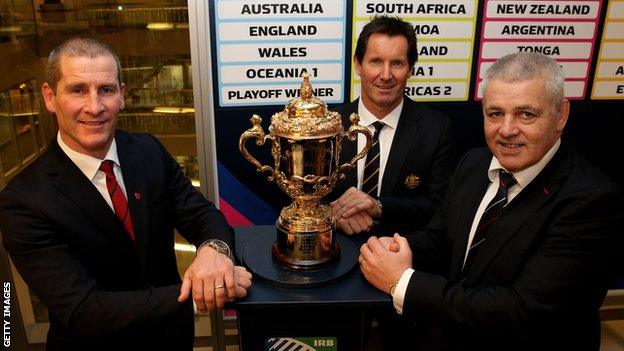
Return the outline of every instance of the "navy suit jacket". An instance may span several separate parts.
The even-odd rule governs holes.
[[[133,134],[117,131],[115,137],[136,238],[135,244],[130,240],[121,223],[96,188],[60,148],[55,139],[41,156],[10,182],[0,195],[0,228],[4,244],[20,274],[34,292],[49,309],[50,325],[47,348],[51,350],[110,350],[119,348],[192,349],[194,333],[194,319],[191,300],[179,305],[177,301],[181,283],[174,250],[174,228],[195,246],[210,238],[222,239],[233,247],[233,232],[220,212],[193,187],[176,162],[153,136],[145,134]]]
[[[385,234],[389,235],[425,225],[433,215],[444,195],[455,164],[451,132],[451,125],[448,117],[421,104],[414,101],[406,96],[384,171],[379,198],[383,208],[382,217],[372,231],[375,235]],[[346,173],[346,178],[338,183],[329,199],[336,199],[349,188],[357,186],[357,169],[353,168]],[[333,109],[342,115],[345,131],[350,127],[350,115],[357,112],[359,99]],[[356,153],[357,142],[351,142],[345,137],[340,158],[341,163],[349,161]]]
[[[477,209],[489,183],[487,173],[492,154],[486,149],[474,149],[464,156],[451,180],[446,201],[424,230],[408,235],[415,271],[409,283],[404,303],[404,315],[408,318],[430,317],[444,325],[443,342],[447,350],[598,350],[600,342],[599,308],[606,293],[616,258],[623,255],[621,228],[622,220],[622,196],[617,186],[580,156],[562,145],[544,170],[506,206],[503,214],[493,226],[468,273],[461,275],[469,231]]]

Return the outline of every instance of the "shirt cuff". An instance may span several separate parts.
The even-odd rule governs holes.
[[[402,315],[405,296],[411,277],[415,269],[409,268],[404,271],[399,280],[392,296],[394,306],[398,314]]]

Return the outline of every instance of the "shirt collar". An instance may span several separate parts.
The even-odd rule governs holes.
[[[76,165],[85,175],[88,179],[93,180],[103,160],[75,151],[65,144],[60,136],[60,131],[57,134],[57,141],[60,147],[63,151]],[[113,138],[111,145],[104,159],[113,161],[118,167],[121,167],[118,157],[115,138]]]
[[[360,118],[360,125],[367,127],[374,123],[374,122],[381,121],[387,126],[389,126],[395,129],[397,128],[401,113],[404,102],[403,98],[399,104],[387,115],[383,119],[379,119],[368,110],[364,105],[360,97],[358,105],[358,114]]]
[[[537,163],[521,171],[512,173],[521,189],[525,188],[545,167],[552,158],[558,149],[561,143],[560,137],[555,144],[550,149]],[[488,175],[489,180],[492,182],[496,179],[499,170],[505,170],[495,156],[493,156],[489,166]]]

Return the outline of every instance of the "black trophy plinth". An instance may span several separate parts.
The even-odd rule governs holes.
[[[341,234],[336,235],[335,238],[340,248],[340,254],[337,259],[329,264],[325,264],[316,269],[303,270],[286,267],[278,262],[272,254],[272,250],[275,250],[274,235],[268,238],[266,235],[260,235],[252,234],[245,243],[242,252],[241,262],[256,276],[271,284],[282,287],[303,288],[308,288],[317,287],[330,284],[340,279],[356,267],[359,254],[359,247],[351,240]],[[237,236],[237,247],[239,242]]]
[[[340,257],[334,264],[315,270],[295,270],[283,267],[275,262],[271,253],[271,247],[276,238],[274,225],[236,228],[236,256],[254,275],[253,285],[247,297],[232,304],[238,311],[239,342],[241,351],[279,349],[291,345],[305,349],[306,345],[311,349],[332,350],[363,350],[369,321],[366,314],[376,308],[391,308],[391,300],[389,296],[375,288],[366,281],[357,266],[357,259],[363,238],[347,237],[340,233],[336,234],[341,251]]]

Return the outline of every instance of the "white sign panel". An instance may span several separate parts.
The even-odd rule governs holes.
[[[308,73],[317,97],[328,103],[340,103],[344,101],[345,32],[346,28],[345,10],[347,3],[343,0],[273,1],[266,0],[214,0],[216,12],[215,16],[219,102],[221,107],[230,107],[250,105],[283,105],[298,95],[303,73]]]

